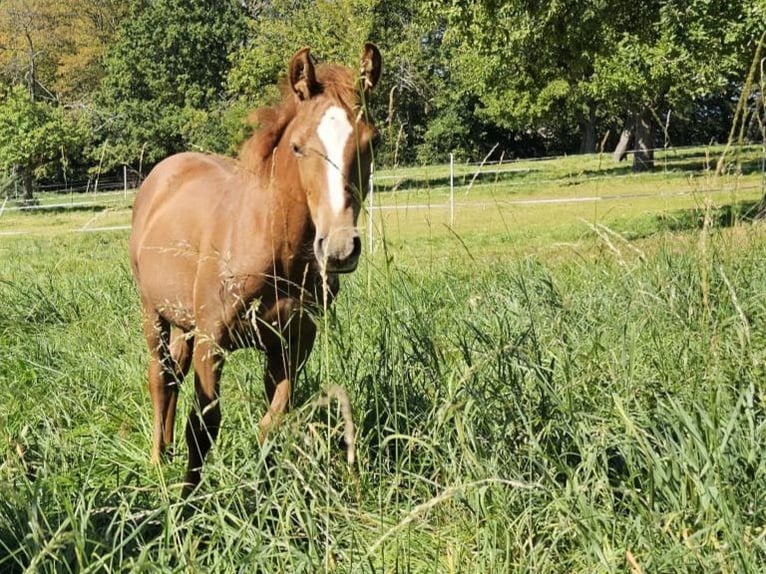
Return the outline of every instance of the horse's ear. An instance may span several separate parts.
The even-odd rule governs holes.
[[[365,43],[361,59],[360,76],[365,93],[371,91],[379,81],[382,69],[382,58],[379,50],[375,44],[369,42]]]
[[[289,63],[288,78],[293,91],[300,100],[308,100],[315,92],[317,85],[314,66],[308,47],[304,47],[296,52],[292,57]]]

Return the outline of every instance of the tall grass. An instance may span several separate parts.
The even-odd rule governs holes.
[[[233,353],[223,376],[223,432],[205,467],[201,488],[187,503],[179,498],[186,449],[177,439],[178,460],[158,468],[149,465],[150,403],[145,387],[145,355],[136,293],[127,267],[125,235],[14,240],[0,261],[0,449],[0,572],[180,571],[245,572],[618,572],[758,571],[766,558],[766,516],[759,500],[766,489],[764,390],[766,296],[766,237],[757,226],[660,236],[638,249],[600,244],[555,266],[536,259],[474,263],[469,259],[419,266],[389,253],[369,260],[345,285],[333,309],[319,320],[321,336],[299,384],[294,410],[263,449],[257,445],[257,421],[265,409],[258,353]],[[334,383],[347,389],[355,423],[356,463],[347,465],[339,403],[324,398]],[[191,391],[184,387],[179,413],[188,413]]]

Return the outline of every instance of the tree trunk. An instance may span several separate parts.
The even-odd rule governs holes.
[[[28,30],[25,33],[25,37],[27,41],[28,47],[29,68],[27,81],[28,93],[32,102],[36,101],[37,82],[36,77],[36,60],[35,62],[36,54],[32,38]]]
[[[653,144],[654,128],[651,114],[649,110],[644,110],[636,115],[635,131],[636,135],[633,162],[633,172],[639,172],[648,171],[654,168],[654,159]]]
[[[622,161],[627,157],[628,150],[632,137],[632,129],[624,128],[621,133],[619,141],[617,145],[613,154],[613,158],[616,164]]]
[[[30,202],[34,199],[33,192],[34,190],[32,170],[29,166],[25,166],[21,168],[22,181],[23,183],[24,193],[22,198],[24,202]]]
[[[581,140],[580,147],[580,153],[594,153],[597,151],[596,128],[596,121],[593,112],[590,111],[587,118],[582,118],[579,123],[580,123]]]

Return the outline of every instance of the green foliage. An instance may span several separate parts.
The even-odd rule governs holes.
[[[473,150],[465,145],[469,143],[469,124],[453,110],[448,109],[437,116],[429,123],[423,138],[423,143],[418,146],[418,161],[423,164],[437,163],[444,160],[451,153],[455,153],[455,157],[459,160],[471,159]]]
[[[79,131],[77,149],[65,149],[72,170],[81,174],[103,162],[102,171],[122,163],[147,166],[178,150],[193,149],[233,153],[250,128],[245,121],[249,109],[272,102],[278,95],[277,79],[284,76],[289,56],[305,44],[319,60],[356,65],[362,42],[375,40],[384,56],[384,74],[370,104],[382,138],[375,151],[378,164],[395,165],[445,160],[450,152],[477,160],[497,144],[497,154],[529,156],[555,152],[592,151],[605,134],[631,124],[634,117],[672,119],[668,134],[671,144],[706,143],[725,134],[766,17],[765,0],[561,0],[537,3],[527,0],[463,0],[416,2],[409,0],[275,0],[269,1],[101,0],[7,0],[0,5],[0,75],[9,84],[24,85],[34,101],[45,99],[69,121],[72,109],[88,115],[89,129]]]
[[[20,86],[12,86],[0,95],[0,170],[9,170],[15,166],[34,171],[36,176],[60,175],[62,167],[61,160],[66,154],[73,153],[84,141],[84,127],[81,121],[61,108],[46,101],[31,101],[25,89]]]
[[[568,1],[536,5],[515,1],[488,3],[476,2],[476,10],[459,12],[448,34],[448,41],[458,46],[456,63],[456,80],[472,88],[483,101],[485,117],[509,129],[521,130],[534,126],[544,126],[554,129],[576,120],[578,114],[588,107],[581,88],[591,72],[594,55],[605,22],[601,15],[605,4],[599,0],[593,0],[587,3]],[[467,33],[463,33],[466,17],[470,22]],[[574,17],[578,25],[571,25]]]
[[[104,124],[103,137],[107,142],[107,165],[122,163],[152,163],[171,153],[199,144],[193,139],[201,133],[206,134],[200,142],[203,147],[223,150],[229,146],[231,138],[205,127],[206,121],[215,121],[215,109],[225,110],[226,105],[223,101],[230,54],[245,40],[245,13],[242,5],[234,0],[223,2],[204,1],[191,3],[180,0],[161,0],[149,3],[136,2],[133,17],[124,20],[115,43],[110,48],[106,61],[106,73],[99,96]],[[91,155],[98,157],[101,149],[98,144]]]
[[[434,11],[425,3],[406,0],[393,0],[375,3],[370,40],[377,42],[382,51],[384,59],[381,82],[372,99],[373,117],[382,136],[376,151],[376,162],[389,166],[413,163],[424,158],[424,152],[419,149],[430,123],[435,122],[450,99],[460,100],[449,84],[448,59],[442,40],[444,23],[439,11]],[[451,120],[447,119],[440,123],[449,124]],[[445,161],[443,154],[438,161]],[[456,110],[453,116],[461,113]]]
[[[373,7],[377,4],[377,0],[276,0],[267,3],[257,18],[250,21],[249,42],[236,51],[233,58],[234,62],[229,78],[230,92],[251,102],[263,104],[273,97],[275,80],[285,76],[289,57],[302,46],[309,46],[318,60],[357,66],[363,44],[370,38]]]
[[[243,99],[238,100],[221,100],[217,103],[205,109],[191,108],[187,107],[182,110],[181,125],[181,135],[187,146],[200,151],[219,153],[227,155],[235,155],[244,140],[251,131],[248,118],[252,109]]]
[[[766,17],[762,4],[705,0],[677,2],[670,0],[644,2],[591,0],[584,2],[569,0],[552,3],[531,3],[520,0],[454,2],[448,12],[451,26],[446,35],[448,43],[455,46],[454,80],[482,100],[479,116],[511,130],[545,130],[556,139],[594,119],[605,127],[645,110],[658,115],[669,109],[683,118],[696,100],[731,91],[732,83],[741,82],[757,33]]]
[[[751,31],[753,20],[766,18],[766,13],[761,14],[749,3],[713,2],[702,0],[696,2],[661,2],[638,14],[637,21],[639,25],[627,30],[615,29],[609,31],[610,50],[601,51],[595,63],[594,75],[588,90],[603,108],[617,114],[648,107],[656,111],[661,107],[668,107],[681,114],[698,98],[722,93],[733,82],[741,82],[744,69],[745,55],[753,46]]]

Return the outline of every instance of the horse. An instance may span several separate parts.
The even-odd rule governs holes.
[[[151,463],[171,457],[179,386],[193,365],[195,400],[185,427],[188,461],[182,495],[187,497],[199,484],[204,459],[220,432],[220,380],[226,354],[239,348],[256,347],[265,354],[264,384],[269,405],[259,424],[259,439],[262,443],[290,406],[295,378],[310,354],[317,331],[314,316],[332,303],[339,286],[338,275],[355,271],[362,249],[357,223],[371,168],[374,125],[368,117],[367,98],[380,79],[382,60],[377,46],[365,43],[358,74],[342,65],[316,64],[308,48],[301,48],[290,58],[279,104],[255,111],[254,118],[260,125],[242,146],[237,159],[191,151],[173,155],[156,164],[141,186],[134,201],[129,249],[131,265],[143,308],[143,329],[149,352],[148,387],[153,407]]]

